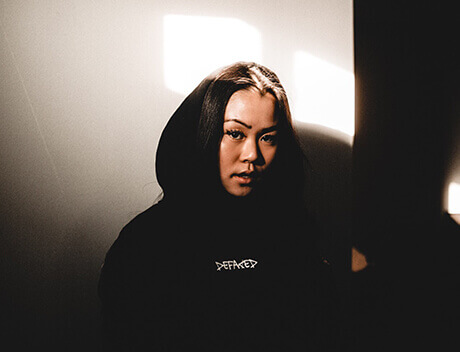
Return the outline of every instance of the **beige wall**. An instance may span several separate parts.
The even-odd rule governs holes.
[[[125,223],[154,202],[160,191],[155,178],[154,159],[157,141],[164,125],[184,97],[167,89],[164,81],[163,42],[163,17],[167,14],[177,14],[237,18],[256,28],[261,34],[263,63],[276,71],[290,94],[294,95],[293,55],[297,51],[304,51],[349,72],[353,72],[352,0],[252,1],[121,1],[7,0],[0,3],[0,142],[1,164],[0,173],[2,257],[1,275],[6,284],[1,294],[8,306],[5,316],[12,331],[22,330],[26,335],[23,341],[45,342],[74,339],[76,343],[88,343],[97,323],[97,300],[95,294],[98,272],[105,253]]]

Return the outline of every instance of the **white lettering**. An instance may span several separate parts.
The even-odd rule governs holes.
[[[217,267],[217,271],[221,271],[222,269],[231,271],[232,270],[250,269],[254,269],[258,262],[252,259],[244,259],[246,260],[242,260],[239,264],[236,260],[228,260],[220,262],[215,261],[215,263]]]

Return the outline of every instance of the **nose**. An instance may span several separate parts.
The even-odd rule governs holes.
[[[243,145],[240,156],[240,160],[244,162],[254,163],[258,160],[259,156],[259,149],[256,141],[251,139],[252,138],[247,138]]]

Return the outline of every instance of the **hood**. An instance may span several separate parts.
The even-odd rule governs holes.
[[[205,205],[213,207],[221,203],[234,205],[235,200],[240,208],[245,203],[253,207],[255,201],[257,208],[262,207],[261,203],[272,208],[282,207],[286,212],[288,208],[298,208],[302,195],[302,191],[296,179],[303,173],[303,155],[299,147],[290,140],[286,140],[285,147],[279,147],[277,156],[270,171],[260,183],[258,187],[246,197],[235,197],[227,193],[222,186],[214,155],[210,156],[207,151],[203,151],[203,145],[198,143],[198,132],[203,104],[207,93],[219,75],[225,67],[212,73],[204,79],[182,103],[172,116],[166,125],[159,140],[156,157],[156,173],[158,182],[163,191],[163,200],[173,200],[177,204],[188,204],[195,208]]]
[[[162,189],[164,198],[174,198],[191,192],[194,187],[193,183],[196,179],[199,168],[197,164],[197,131],[199,123],[202,105],[208,88],[215,78],[218,72],[214,72],[204,79],[182,103],[169,120],[162,133],[159,142],[156,155],[156,174],[158,182]]]
[[[284,232],[288,229],[298,229],[294,233],[301,235],[304,230],[299,229],[305,227],[306,215],[301,198],[303,193],[296,188],[296,192],[283,192],[293,182],[276,183],[276,187],[262,186],[245,197],[235,197],[226,192],[222,186],[215,165],[209,165],[209,159],[203,158],[202,150],[198,145],[198,131],[203,103],[207,92],[223,68],[207,76],[186,98],[170,118],[161,135],[158,145],[156,156],[156,173],[158,182],[163,191],[163,201],[176,208],[183,211],[177,221],[185,224],[198,222],[201,226],[205,226],[214,234],[214,229],[221,228],[224,223],[230,219],[237,220],[239,227],[245,229],[238,236],[243,238],[249,233],[259,233],[263,234],[268,230],[260,231],[261,223],[264,227],[269,223],[270,233],[274,234]],[[234,239],[236,235],[232,232],[230,237]]]

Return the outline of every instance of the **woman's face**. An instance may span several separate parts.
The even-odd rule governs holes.
[[[247,90],[240,90],[234,93],[229,100],[225,110],[223,127],[224,133],[219,150],[219,166],[221,182],[227,192],[240,197],[248,195],[255,187],[273,161],[277,150],[277,120],[275,116],[275,98],[270,94],[261,95],[258,91],[251,89]]]

